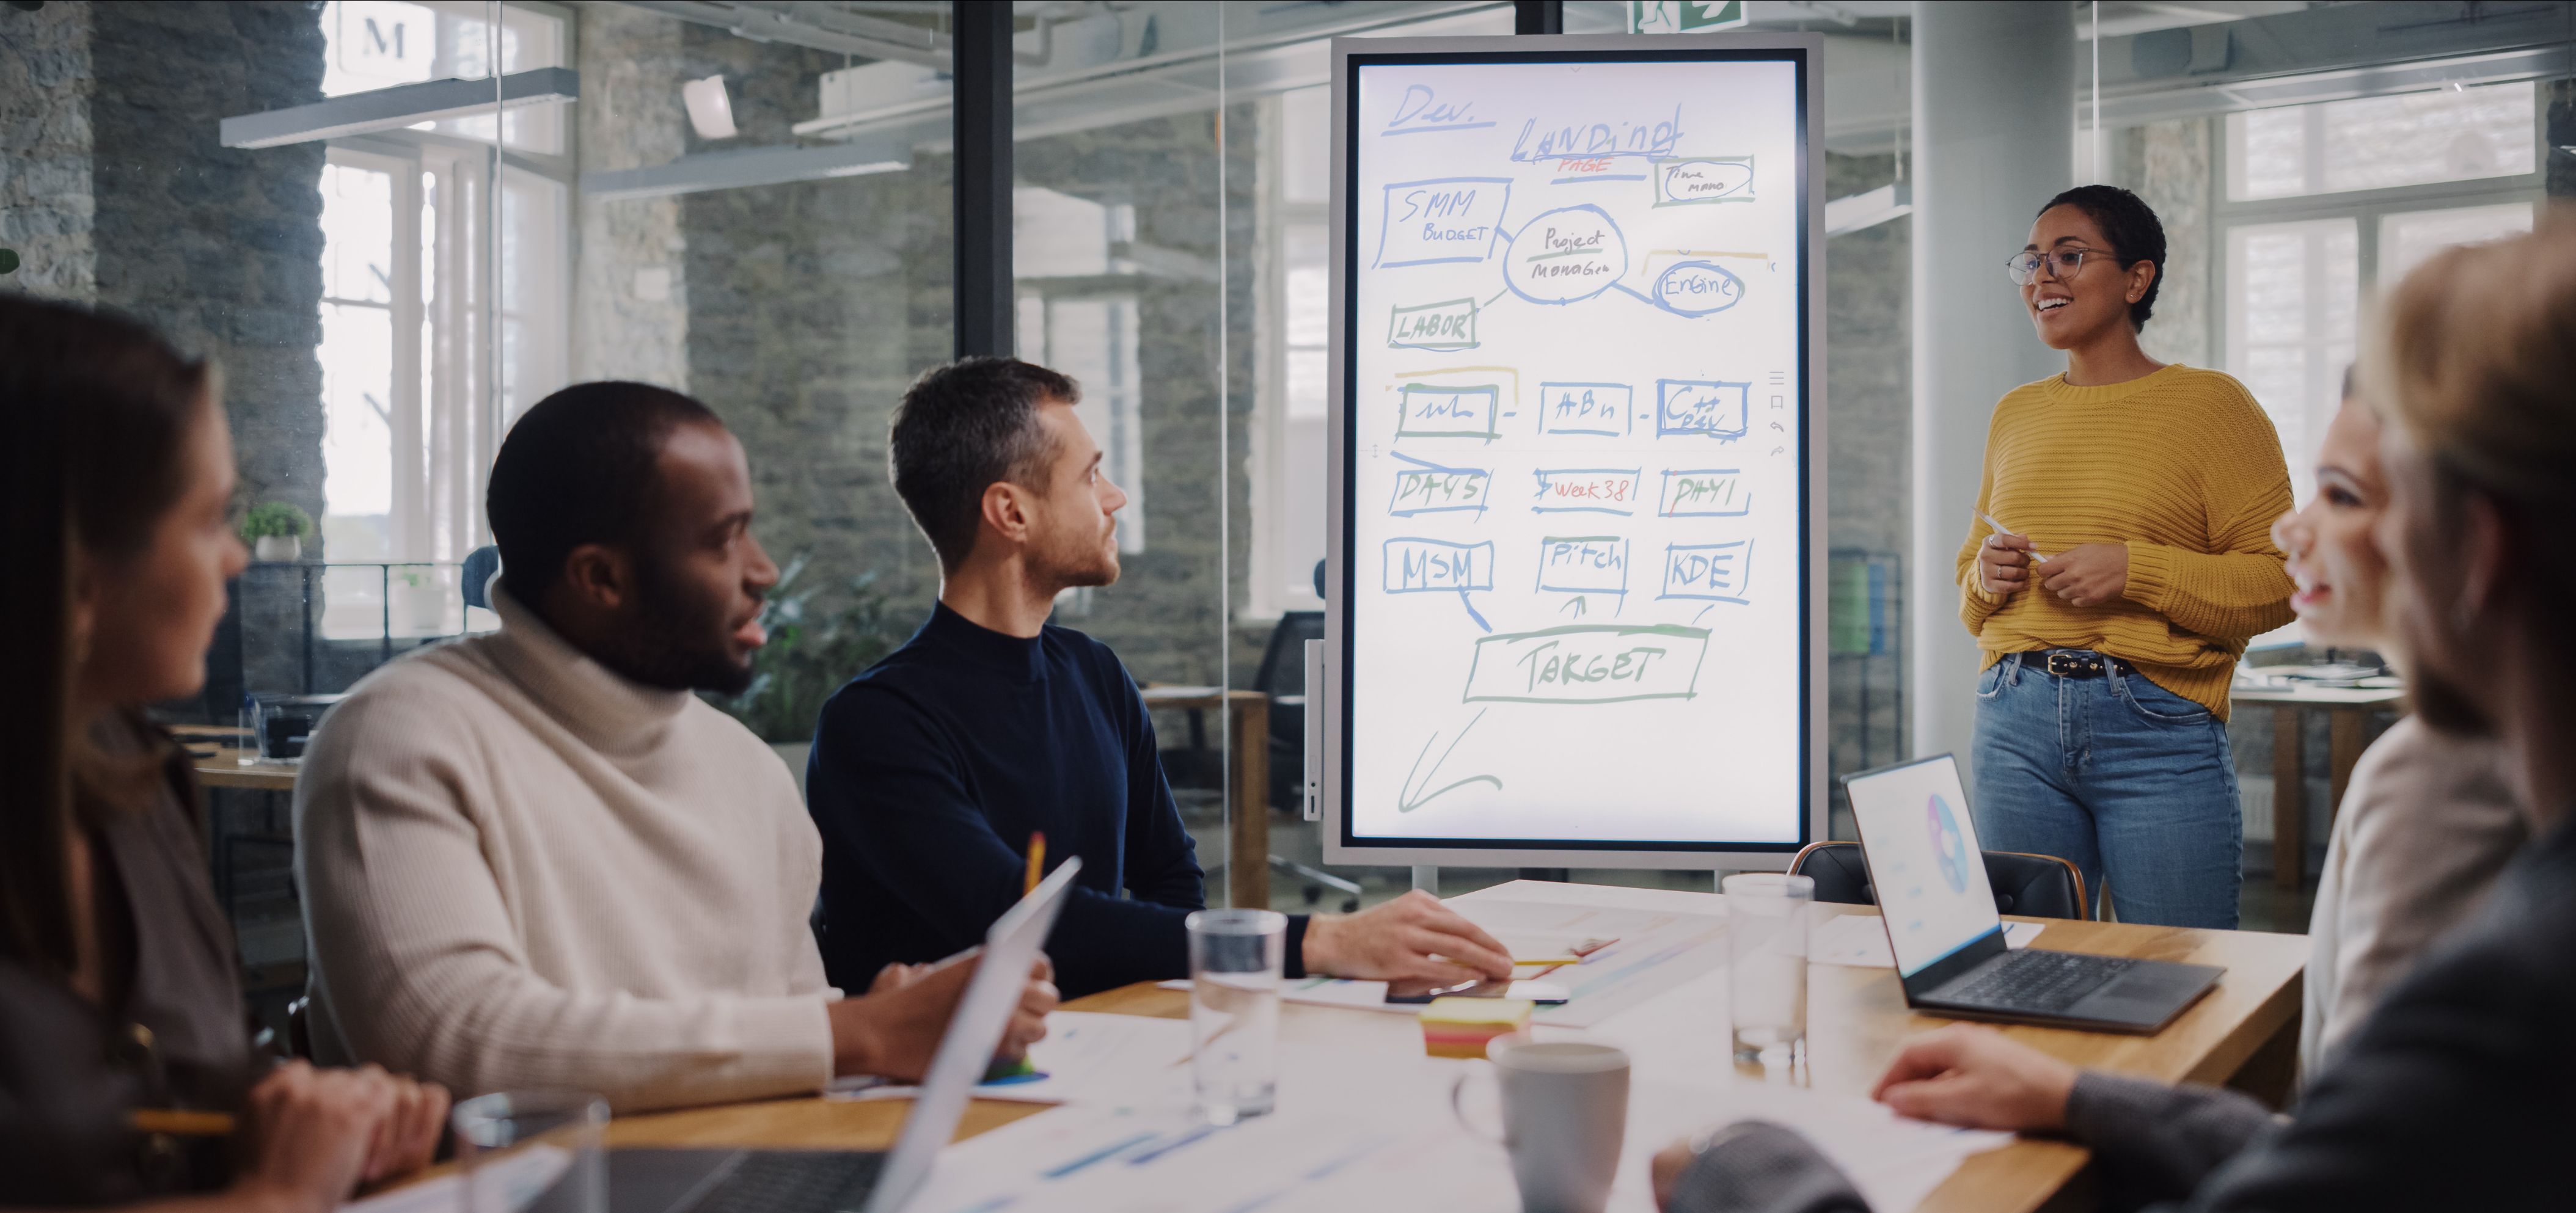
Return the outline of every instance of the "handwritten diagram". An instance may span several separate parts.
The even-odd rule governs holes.
[[[1361,834],[1426,837],[1755,841],[1795,839],[1802,764],[1805,450],[1805,243],[1795,67],[1761,61],[1371,65],[1359,68],[1349,152],[1345,341],[1352,660],[1352,825]]]

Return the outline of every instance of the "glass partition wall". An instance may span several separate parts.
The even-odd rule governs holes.
[[[790,573],[756,691],[727,705],[798,769],[820,699],[916,628],[939,590],[939,568],[887,483],[885,426],[906,384],[955,353],[954,11],[948,2],[496,3],[486,0],[52,4],[0,11],[0,112],[13,122],[0,237],[17,262],[0,287],[122,307],[224,365],[247,507],[284,504],[312,521],[291,558],[262,562],[238,582],[206,693],[171,716],[231,725],[244,693],[334,693],[405,649],[492,625],[462,567],[487,541],[481,477],[516,412],[566,382],[625,377],[681,388],[714,406],[748,449],[766,544]],[[1067,593],[1056,619],[1110,643],[1151,693],[1165,766],[1221,903],[1240,853],[1280,909],[1335,908],[1406,887],[1401,869],[1322,869],[1316,825],[1299,820],[1305,638],[1321,633],[1315,569],[1326,552],[1328,44],[1334,36],[1511,35],[1521,6],[1475,0],[1288,5],[1020,0],[1013,4],[1012,347],[1081,381],[1081,414],[1124,490],[1118,584]],[[2066,20],[2077,94],[2064,100],[2076,175],[2136,188],[2165,217],[2172,253],[2149,352],[2236,373],[2274,418],[2300,486],[2371,294],[2441,245],[2526,228],[2544,200],[2576,187],[2567,4],[2473,13],[2462,5],[2083,4],[2031,5],[2032,20]],[[1742,28],[1824,35],[1832,770],[1845,773],[1909,756],[1905,642],[1911,538],[1911,3],[1741,5]],[[1694,36],[1731,6],[1578,0],[1553,7],[1565,32]],[[2239,755],[2268,753],[2259,722],[2239,721]],[[274,839],[281,818],[244,811],[241,832]],[[1445,892],[1514,875],[1450,871]]]

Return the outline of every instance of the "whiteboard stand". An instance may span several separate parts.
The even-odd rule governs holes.
[[[1439,891],[1439,868],[1434,865],[1412,865],[1411,870],[1412,886],[1415,890],[1428,892],[1436,897]]]
[[[1412,866],[1417,889],[1436,886],[1437,867],[1779,870],[1827,829],[1824,222],[1819,34],[1666,37],[1346,38],[1333,41],[1324,669],[1309,684],[1325,863]]]

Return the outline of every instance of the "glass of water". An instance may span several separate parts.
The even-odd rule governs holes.
[[[1278,1022],[1287,916],[1257,909],[1222,909],[1193,912],[1186,920],[1192,987],[1193,1080],[1199,1113],[1211,1123],[1225,1125],[1273,1111],[1278,1071]]]
[[[450,1117],[463,1179],[460,1213],[607,1213],[608,1198],[602,1140],[611,1110],[600,1095],[568,1091],[503,1091],[456,1103]]]
[[[1734,1058],[1739,1062],[1796,1065],[1805,1061],[1807,993],[1808,912],[1814,890],[1811,877],[1773,873],[1745,873],[1726,877],[1722,883],[1729,914],[1729,1004]]]

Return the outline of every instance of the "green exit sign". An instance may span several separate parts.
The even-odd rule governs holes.
[[[1692,33],[1738,26],[1746,23],[1743,0],[1631,0],[1631,32],[1649,34]]]

